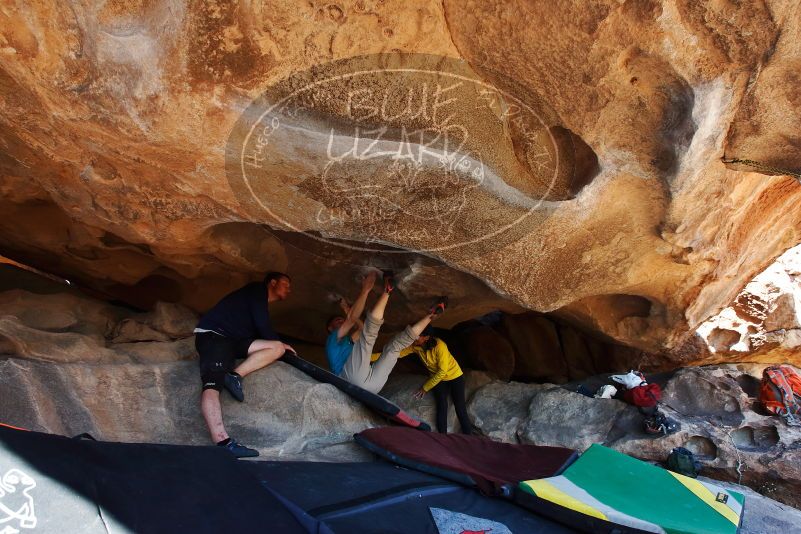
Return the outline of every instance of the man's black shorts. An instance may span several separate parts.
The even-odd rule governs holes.
[[[209,331],[195,334],[195,346],[198,353],[201,378],[203,384],[202,389],[214,389],[220,392],[223,387],[225,374],[233,370],[235,366],[235,360],[247,357],[249,348],[254,339],[234,340]]]

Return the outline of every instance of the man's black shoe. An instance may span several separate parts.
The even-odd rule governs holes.
[[[244,395],[241,380],[241,378],[238,374],[229,372],[230,373],[226,373],[224,380],[224,386],[226,389],[237,401],[242,402],[244,401]]]
[[[233,454],[238,458],[257,457],[259,456],[259,452],[257,450],[246,447],[240,444],[233,439],[229,439],[228,443],[224,445],[219,445],[227,450]]]

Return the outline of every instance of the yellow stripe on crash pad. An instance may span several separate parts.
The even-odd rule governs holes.
[[[701,483],[691,478],[668,470],[671,475],[701,500],[719,513],[736,526],[740,524],[740,517],[730,508],[725,504],[717,501],[715,495]]]
[[[568,508],[585,515],[595,517],[606,521],[610,521],[601,511],[579,500],[555,487],[546,480],[534,480],[521,482],[530,488],[537,497],[550,501],[563,507]]]

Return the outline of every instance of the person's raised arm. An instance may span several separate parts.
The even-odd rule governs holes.
[[[363,278],[360,294],[348,311],[344,322],[340,326],[337,333],[337,339],[340,340],[357,324],[357,320],[360,319],[365,307],[367,298],[374,285],[377,276],[376,271],[372,270]]]
[[[355,328],[351,331],[350,335],[351,339],[354,343],[357,342],[360,337],[362,329],[364,326],[364,324],[360,318],[355,318]],[[351,307],[349,303],[343,298],[340,301],[340,307],[346,316],[350,313]]]
[[[362,330],[364,326],[363,321],[359,318],[355,318],[355,327],[350,334],[351,340],[355,343],[357,342],[361,335]]]

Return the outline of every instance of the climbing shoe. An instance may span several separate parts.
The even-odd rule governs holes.
[[[448,303],[448,297],[446,296],[438,297],[438,298],[434,305],[430,308],[429,313],[436,316],[440,315],[444,312],[447,307]]]
[[[390,271],[384,271],[383,276],[384,288],[384,292],[388,294],[392,292],[395,288],[394,272]]]
[[[654,437],[667,436],[681,429],[681,425],[675,421],[667,417],[656,409],[653,414],[645,417],[643,421],[643,429],[647,435]]]
[[[229,437],[228,439],[217,445],[232,453],[236,458],[259,457],[259,451],[244,446]]]
[[[241,381],[241,377],[236,373],[230,372],[226,374],[224,380],[224,386],[229,393],[233,396],[233,398],[240,402],[244,402],[244,395]]]

